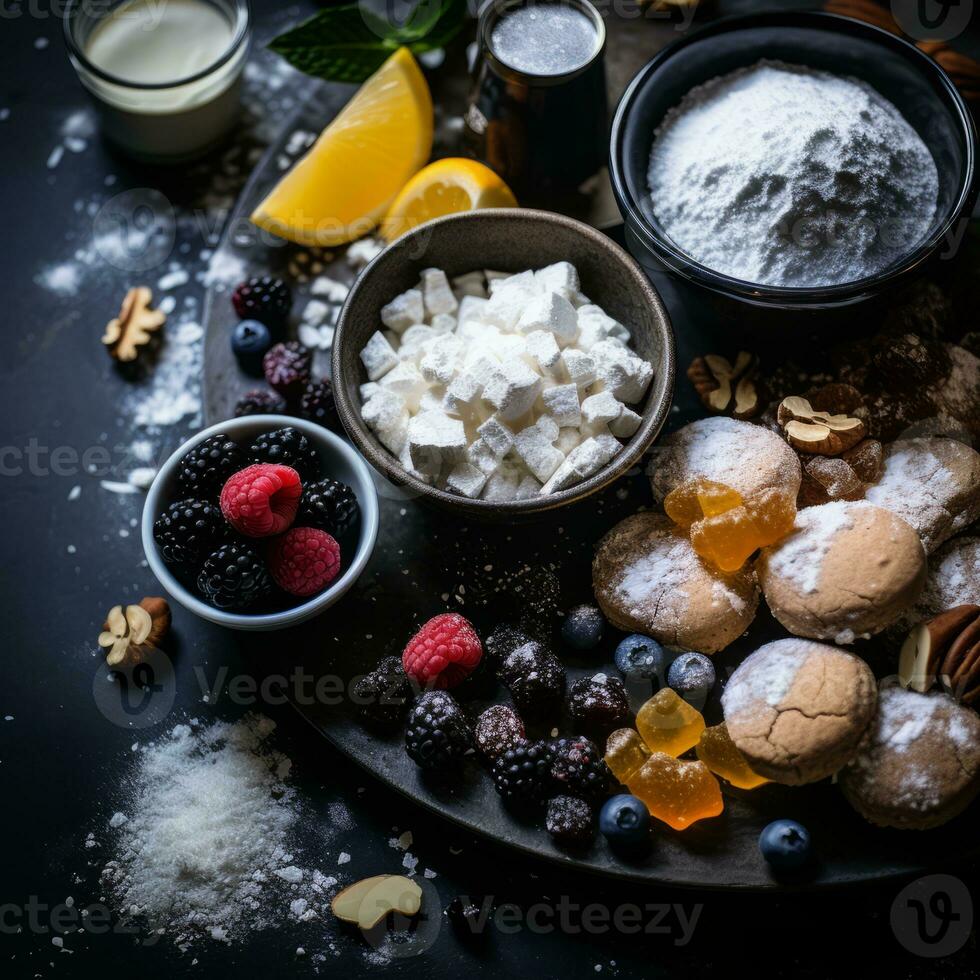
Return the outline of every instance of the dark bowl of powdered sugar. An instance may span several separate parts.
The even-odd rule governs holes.
[[[819,13],[775,13],[723,19],[663,50],[639,72],[620,101],[612,131],[611,171],[629,248],[651,276],[671,278],[679,290],[708,298],[725,313],[743,316],[750,310],[776,321],[790,310],[836,313],[890,296],[933,263],[953,258],[975,200],[976,133],[971,115],[948,75],[916,47],[883,31],[849,19]]]

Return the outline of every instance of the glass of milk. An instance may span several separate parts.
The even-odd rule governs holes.
[[[153,162],[179,162],[203,153],[222,139],[237,118],[242,73],[250,39],[250,13],[248,0],[101,0],[68,0],[64,24],[70,60],[97,105],[105,135],[133,156]]]
[[[543,204],[555,192],[561,193],[578,187],[605,163],[607,152],[607,100],[604,61],[606,30],[600,13],[588,0],[490,0],[481,10],[478,28],[479,52],[472,95],[465,119],[468,138],[474,152],[503,177],[525,203],[536,198]]]

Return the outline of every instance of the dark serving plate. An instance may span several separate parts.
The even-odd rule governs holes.
[[[586,871],[644,883],[717,889],[829,886],[924,872],[946,861],[965,859],[980,853],[970,813],[934,832],[903,833],[872,828],[850,808],[831,781],[799,789],[768,785],[749,793],[724,787],[725,813],[681,833],[660,826],[648,857],[630,863],[612,853],[601,838],[585,851],[567,852],[556,847],[542,828],[517,821],[502,807],[488,777],[473,764],[456,788],[425,779],[405,754],[401,734],[370,731],[360,723],[347,692],[350,681],[370,669],[381,656],[399,654],[408,637],[430,616],[452,609],[469,617],[483,636],[501,622],[515,619],[554,635],[561,610],[591,599],[591,558],[596,541],[619,520],[652,503],[647,479],[639,469],[583,502],[529,524],[488,526],[435,510],[378,477],[382,521],[376,550],[364,573],[345,599],[318,619],[274,637],[243,635],[240,640],[257,669],[279,675],[301,668],[313,681],[292,689],[293,706],[331,746],[416,803],[474,833],[527,856],[554,861],[561,869]],[[287,127],[279,145],[271,148],[239,202],[221,251],[241,260],[248,273],[287,270],[295,250],[247,235],[247,214],[281,172],[277,163],[295,129],[318,131],[346,99],[348,92],[324,87]],[[233,320],[226,286],[211,288],[205,312],[205,410],[209,425],[230,416],[237,396],[257,383],[240,373],[229,350],[228,329]],[[764,825],[777,817],[797,818],[811,828],[819,860],[804,880],[777,883],[758,853],[757,838]],[[676,328],[679,366],[706,350],[729,350],[741,340],[704,309],[689,308],[669,289],[664,296]],[[749,632],[715,659],[722,682],[749,651],[785,633],[763,606]],[[620,635],[611,629],[599,650],[586,657],[567,658],[570,679],[611,668],[612,653]],[[703,413],[689,385],[681,382],[666,426],[674,429]],[[883,644],[861,649],[880,674],[891,673],[894,650]],[[466,701],[473,711],[505,698],[503,690],[489,690]],[[722,719],[716,693],[703,710],[709,725]],[[343,684],[325,687],[326,698],[313,698],[314,680],[333,677]],[[335,278],[352,278],[340,260],[324,270]],[[318,366],[326,373],[330,358],[321,351]]]

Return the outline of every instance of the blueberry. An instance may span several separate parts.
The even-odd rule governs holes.
[[[667,674],[667,685],[687,701],[704,703],[716,680],[716,672],[711,659],[701,653],[690,652],[679,655],[671,664]]]
[[[592,649],[598,645],[602,638],[605,625],[605,618],[597,607],[586,605],[579,605],[570,610],[561,627],[561,634],[563,642],[573,649],[583,651]]]
[[[663,678],[666,665],[666,661],[663,649],[655,639],[634,633],[621,641],[616,649],[614,657],[615,665],[627,680],[633,681],[656,680]]]
[[[261,375],[263,357],[272,345],[272,338],[269,328],[264,324],[255,320],[243,320],[237,324],[233,331],[231,341],[232,350],[243,370],[251,374]]]
[[[649,842],[650,816],[646,806],[642,801],[632,795],[620,794],[609,798],[602,807],[599,819],[599,828],[612,847],[629,850],[638,849]]]
[[[810,835],[804,826],[795,821],[787,819],[779,819],[768,824],[761,833],[759,840],[759,847],[763,857],[776,872],[788,872],[798,870],[806,863],[810,855]]]

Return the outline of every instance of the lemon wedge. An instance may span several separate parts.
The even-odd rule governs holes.
[[[389,242],[429,220],[458,212],[485,208],[517,206],[517,202],[510,188],[495,172],[479,162],[464,158],[446,158],[433,163],[418,172],[402,189],[392,204],[381,225],[381,236]]]
[[[338,116],[326,127],[312,147],[252,213],[251,220],[260,227],[295,243],[310,246],[335,246],[361,237],[377,225],[400,190],[430,157],[433,133],[433,110],[430,92],[422,72],[407,48],[400,48],[366,81]]]

